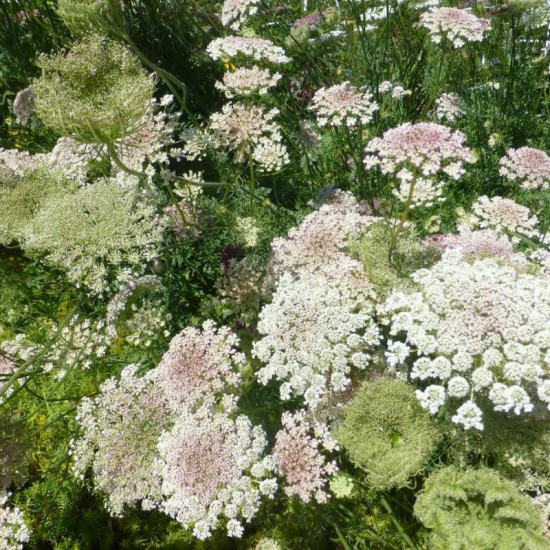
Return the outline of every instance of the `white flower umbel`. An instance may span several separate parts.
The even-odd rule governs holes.
[[[251,520],[257,512],[263,497],[272,498],[277,486],[276,481],[270,474],[276,467],[273,457],[263,455],[268,441],[261,427],[253,426],[247,416],[241,415],[234,420],[222,413],[207,413],[196,415],[182,415],[171,430],[161,434],[158,449],[161,457],[154,467],[162,480],[162,491],[166,498],[161,509],[187,527],[193,527],[193,535],[201,540],[207,539],[223,519],[227,519],[227,534],[232,537],[240,537],[243,532],[243,523]]]
[[[230,37],[217,38],[209,44],[206,51],[211,58],[215,60],[225,60],[240,57],[248,58],[260,62],[268,62],[278,64],[288,63],[292,60],[285,55],[283,48],[277,46],[267,39],[251,37],[228,36]]]
[[[504,263],[498,258],[481,259],[470,262],[466,261],[459,250],[451,250],[444,253],[442,260],[431,268],[418,271],[412,277],[419,291],[407,294],[398,291],[391,295],[380,310],[390,328],[389,363],[398,370],[400,364],[412,379],[428,385],[426,390],[416,392],[422,405],[435,414],[446,400],[450,409],[457,408],[452,420],[467,428],[482,428],[482,403],[491,403],[494,410],[522,415],[531,412],[537,399],[550,408],[550,297],[548,276],[542,274],[534,275]],[[411,352],[397,354],[398,343],[403,342]],[[408,364],[410,355],[416,359]]]
[[[259,5],[262,0],[225,0],[222,7],[221,18],[223,25],[235,31],[239,31],[244,24],[252,17],[257,14]]]
[[[264,385],[273,378],[283,383],[280,388],[281,398],[286,401],[294,395],[303,396],[306,405],[313,409],[317,407],[327,392],[343,392],[350,383],[349,374],[353,367],[365,369],[371,361],[370,351],[379,339],[379,332],[372,319],[373,308],[369,289],[352,273],[338,273],[338,265],[334,265],[334,280],[329,280],[320,274],[304,273],[297,279],[286,273],[279,280],[272,302],[261,310],[258,330],[262,337],[253,347],[253,354],[266,365],[257,372],[258,380]]]
[[[427,12],[421,15],[420,20],[423,26],[428,29],[433,43],[440,44],[443,38],[447,38],[452,44],[454,48],[460,48],[469,42],[479,42],[483,40],[485,33],[489,31],[491,27],[490,21],[478,18],[465,9],[451,8],[446,7],[438,8],[433,7]]]
[[[531,214],[528,208],[517,203],[511,199],[496,196],[491,198],[482,195],[472,206],[472,221],[475,226],[483,229],[489,228],[512,237],[512,242],[517,242],[517,236],[521,235],[538,238],[540,234],[537,228],[539,221],[537,217]]]
[[[0,494],[0,548],[3,550],[23,550],[23,543],[28,542],[31,532],[25,523],[22,511],[18,507],[11,508],[7,503],[10,494]]]
[[[367,124],[372,121],[373,115],[378,108],[377,103],[372,100],[372,95],[368,92],[355,89],[348,81],[328,88],[320,88],[314,95],[311,103],[310,110],[316,113],[317,119],[320,126],[343,126],[354,127],[361,124]]]
[[[226,72],[222,82],[217,82],[215,87],[224,92],[227,98],[231,98],[238,96],[264,95],[268,93],[269,89],[277,85],[282,76],[279,72],[272,74],[269,70],[256,66],[251,67],[241,67],[233,71]]]

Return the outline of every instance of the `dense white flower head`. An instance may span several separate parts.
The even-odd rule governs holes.
[[[248,58],[258,62],[269,62],[277,64],[282,64],[290,62],[290,58],[286,56],[284,50],[267,39],[248,37],[231,36],[214,39],[208,46],[207,51],[208,55],[215,60],[230,59],[240,56]]]
[[[222,7],[221,18],[223,25],[235,31],[239,31],[244,24],[252,17],[257,14],[259,5],[262,0],[225,0]]]
[[[434,123],[407,123],[386,131],[383,136],[370,141],[365,150],[367,154],[364,161],[365,167],[369,169],[379,166],[383,174],[393,174],[399,182],[399,188],[393,191],[400,200],[406,200],[411,195],[413,206],[430,205],[440,199],[443,185],[442,176],[457,180],[465,173],[464,163],[472,163],[475,159],[469,148],[464,145],[466,137],[462,132]]]
[[[528,261],[525,255],[517,251],[514,245],[507,235],[492,229],[478,229],[472,230],[464,225],[458,226],[459,232],[455,234],[439,234],[431,236],[424,240],[424,244],[431,247],[437,248],[442,251],[453,249],[459,249],[464,259],[480,259],[486,257],[498,257],[505,261],[518,266],[526,265]]]
[[[241,415],[234,420],[222,413],[204,414],[180,416],[171,430],[161,434],[158,446],[160,457],[154,468],[162,479],[162,491],[165,498],[160,508],[186,527],[193,527],[193,535],[201,540],[207,539],[223,519],[228,519],[227,530],[229,536],[240,538],[243,532],[242,523],[250,521],[257,513],[263,497],[272,498],[277,487],[277,482],[270,474],[276,467],[273,457],[263,455],[268,441],[261,427],[253,426],[247,416]]]
[[[504,157],[500,159],[500,175],[511,181],[520,183],[522,188],[528,190],[546,190],[550,188],[550,157],[543,151],[529,147],[523,147],[516,149],[509,149]]]
[[[484,429],[482,421],[482,410],[472,401],[465,401],[457,410],[456,414],[452,418],[453,422],[461,425],[467,430],[471,428],[475,428],[482,431]]]
[[[467,262],[458,249],[446,251],[441,261],[431,268],[418,271],[412,277],[419,290],[413,293],[394,292],[380,310],[390,328],[390,342],[388,347],[393,349],[397,340],[404,348],[398,357],[390,350],[391,366],[403,365],[411,380],[433,384],[417,392],[422,405],[434,414],[448,399],[457,410],[453,420],[467,428],[474,427],[481,429],[481,403],[489,401],[495,410],[520,414],[532,412],[535,397],[550,406],[550,305],[549,278],[543,274],[532,275],[505,264],[494,257]],[[405,366],[410,356],[416,357],[409,366]]]
[[[473,162],[474,158],[469,148],[464,145],[466,137],[462,132],[434,123],[405,123],[396,128],[391,129],[385,132],[382,138],[374,138],[366,147],[365,165],[368,169],[378,165],[384,174],[396,174],[400,180],[407,181],[413,178],[415,172],[425,177],[435,176],[442,173],[453,179],[459,179],[464,173],[463,164]]]
[[[327,88],[322,88],[316,91],[313,97],[309,109],[315,113],[320,126],[343,126],[354,127],[361,124],[367,124],[372,121],[373,115],[378,108],[377,103],[372,100],[372,94],[368,92],[358,90],[348,82],[346,82]]]
[[[209,142],[213,148],[221,152],[231,152],[236,163],[244,163],[253,160],[259,165],[260,170],[272,172],[280,170],[290,161],[286,148],[282,142],[282,135],[281,130],[275,119],[280,112],[276,109],[268,110],[260,106],[253,106],[240,102],[225,104],[221,112],[215,113],[210,117],[208,132],[211,137]]]
[[[371,361],[370,352],[379,339],[378,329],[373,321],[372,293],[361,275],[354,272],[337,272],[338,266],[333,264],[333,279],[329,280],[322,275],[304,272],[298,279],[286,272],[279,280],[271,303],[265,306],[260,313],[258,331],[263,337],[254,344],[252,354],[265,364],[256,374],[260,382],[266,385],[272,378],[282,382],[280,389],[281,399],[287,400],[296,395],[302,397],[309,408],[316,409],[328,393],[344,391],[349,385],[351,368],[365,369]]]
[[[351,193],[334,189],[327,202],[305,217],[297,227],[291,229],[286,237],[273,239],[271,254],[268,265],[269,270],[275,278],[287,273],[298,275],[304,272],[317,274],[324,273],[328,278],[332,278],[334,271],[333,267],[336,263],[342,268],[347,265],[350,270],[360,269],[359,263],[352,259],[349,253],[350,240],[357,236],[373,222],[373,218],[364,214],[359,203]]]
[[[101,394],[95,398],[83,398],[78,410],[77,421],[81,429],[81,436],[71,443],[74,462],[74,475],[83,479],[88,468],[92,469],[95,487],[106,495],[107,509],[114,515],[121,515],[127,506],[134,507],[139,501],[144,509],[150,509],[160,501],[160,479],[152,470],[152,466],[157,457],[156,445],[159,435],[170,423],[170,413],[164,398],[155,381],[155,370],[142,377],[136,376],[137,366],[133,365],[124,369],[119,380],[115,378],[108,379],[101,387]]]
[[[164,392],[170,405],[175,411],[187,409],[192,410],[207,404],[215,404],[227,392],[233,391],[239,386],[241,379],[239,370],[245,362],[245,356],[236,350],[240,339],[226,327],[217,328],[212,321],[205,321],[201,330],[189,326],[172,339],[168,350],[163,357],[157,369],[158,381]]]
[[[478,18],[469,12],[463,9],[443,7],[438,9],[434,7],[427,12],[421,15],[420,20],[424,27],[428,29],[432,42],[439,44],[445,36],[452,43],[455,48],[459,48],[470,42],[478,42],[482,41],[486,32],[490,30],[491,26],[490,21]]]
[[[22,550],[24,543],[28,542],[30,537],[31,533],[25,522],[23,514],[19,508],[9,506],[7,503],[10,494],[4,493],[0,495],[0,547],[3,550]]]
[[[251,67],[240,67],[233,71],[229,71],[225,73],[222,82],[216,82],[216,88],[224,92],[227,98],[232,98],[237,96],[264,95],[268,93],[269,89],[275,87],[283,76],[278,72],[272,74],[269,70],[256,66]]]
[[[337,443],[331,438],[326,425],[310,420],[305,411],[299,411],[295,413],[285,412],[282,417],[282,429],[277,433],[273,453],[278,471],[283,477],[285,481],[284,490],[288,496],[296,496],[306,503],[310,501],[313,496],[318,503],[325,503],[329,496],[325,489],[327,483],[338,469],[335,461],[329,462],[322,454],[323,450],[332,451],[338,448]]]
[[[472,206],[473,215],[472,220],[475,225],[483,229],[489,228],[499,232],[507,234],[512,237],[513,242],[517,240],[517,234],[529,237],[538,237],[539,235],[537,228],[539,222],[536,216],[531,214],[528,208],[521,205],[510,199],[497,196],[490,198],[486,196],[480,196]]]

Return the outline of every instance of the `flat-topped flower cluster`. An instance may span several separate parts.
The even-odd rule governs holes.
[[[550,404],[550,296],[547,276],[528,274],[490,258],[466,262],[458,249],[445,252],[441,261],[431,268],[418,271],[412,277],[420,289],[413,293],[394,292],[381,309],[390,327],[390,345],[395,349],[389,360],[395,365],[405,365],[407,358],[415,358],[406,372],[408,378],[426,387],[416,393],[423,407],[435,415],[444,404],[447,409],[456,410],[453,421],[465,427],[483,429],[483,408],[491,407],[496,411],[513,412],[517,415],[531,412],[537,400],[545,405]]]
[[[491,26],[490,21],[478,18],[464,9],[442,7],[438,8],[432,7],[429,11],[421,15],[420,20],[423,26],[428,29],[433,43],[440,44],[443,38],[447,38],[452,44],[454,48],[462,48],[466,43],[473,42],[479,42],[483,40],[486,33],[490,30]]]
[[[211,322],[206,322],[201,330],[189,327],[175,337],[159,366],[140,377],[136,365],[125,368],[119,380],[112,378],[104,382],[99,397],[83,399],[76,417],[81,429],[81,436],[72,443],[75,475],[82,478],[88,469],[92,470],[96,488],[106,496],[108,508],[113,515],[120,515],[128,508],[141,504],[143,509],[157,508],[193,530],[194,535],[201,540],[208,538],[221,522],[227,520],[226,528],[229,536],[240,537],[243,532],[242,521],[248,522],[257,513],[263,497],[272,498],[277,487],[275,458],[265,453],[267,441],[263,428],[253,425],[245,415],[233,416],[238,398],[234,393],[241,381],[240,372],[244,358],[235,348],[240,342],[226,327],[218,328]]]

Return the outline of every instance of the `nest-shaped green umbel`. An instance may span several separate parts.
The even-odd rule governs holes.
[[[476,470],[461,470],[455,467],[448,467],[434,473],[427,479],[424,489],[417,500],[414,509],[415,513],[425,527],[431,530],[428,547],[437,550],[548,550],[550,541],[544,536],[539,508],[528,497],[520,493],[513,483],[500,477],[496,472],[487,468]]]
[[[113,145],[120,140],[135,133],[140,127],[153,97],[154,81],[145,71],[138,60],[125,46],[96,35],[90,35],[73,45],[70,51],[49,55],[41,55],[37,61],[42,70],[42,76],[34,81],[32,86],[36,94],[36,113],[43,123],[61,136],[72,137],[83,143]]]
[[[96,31],[102,31],[108,34],[114,24],[116,26],[122,24],[122,5],[121,0],[58,0],[57,13],[74,35],[81,36]]]
[[[26,170],[23,174],[9,174],[4,178],[0,170],[0,244],[7,245],[15,241],[21,241],[24,234],[24,228],[34,215],[48,199],[73,191],[76,185],[68,179],[62,171],[45,166],[41,166]]]
[[[369,483],[375,488],[386,489],[404,486],[411,477],[419,473],[434,452],[441,438],[441,431],[430,416],[421,408],[411,386],[401,381],[388,379],[380,379],[369,383],[360,388],[347,409],[344,419],[337,431],[338,440],[348,453],[352,461],[367,473]]]

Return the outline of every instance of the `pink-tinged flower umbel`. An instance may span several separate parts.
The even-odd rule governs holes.
[[[320,126],[338,126],[345,125],[349,127],[354,127],[361,124],[367,124],[372,121],[373,115],[378,108],[377,103],[372,100],[372,94],[355,89],[348,81],[328,88],[322,88],[317,91],[314,96],[311,103],[310,110],[316,113],[317,119]]]
[[[337,443],[329,436],[327,428],[321,424],[310,425],[303,410],[296,413],[285,412],[282,417],[283,428],[277,433],[274,454],[278,470],[284,478],[286,483],[284,489],[287,496],[296,496],[306,503],[313,497],[320,503],[326,502],[329,496],[325,490],[326,484],[331,476],[337,472],[338,468],[334,461],[330,462],[322,455],[322,450],[332,450],[337,449]]]
[[[423,26],[428,29],[432,42],[439,44],[444,37],[448,38],[455,48],[460,48],[469,42],[479,42],[483,40],[485,33],[489,31],[491,27],[490,21],[478,18],[469,12],[463,9],[442,7],[444,8],[432,8],[427,12],[421,15],[420,19]]]
[[[528,190],[548,190],[550,187],[550,157],[543,151],[529,147],[520,147],[522,148],[508,150],[506,156],[500,159],[500,175],[512,182],[519,182],[522,188]]]

